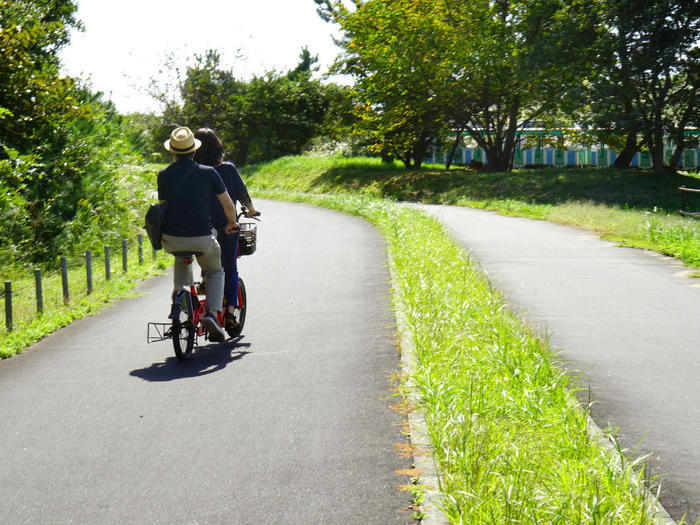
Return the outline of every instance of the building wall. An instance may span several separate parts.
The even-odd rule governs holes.
[[[514,167],[535,166],[582,166],[605,167],[611,166],[615,162],[616,154],[612,149],[572,148],[565,150],[558,150],[554,148],[530,148],[522,150],[516,150],[514,157]],[[468,165],[474,160],[484,163],[488,160],[485,151],[479,148],[469,148],[462,146],[455,154],[454,165]],[[684,169],[696,169],[700,163],[700,148],[683,150],[678,167]],[[649,169],[652,165],[649,152],[640,152],[635,155],[630,165],[634,167]],[[447,153],[440,154],[433,152],[424,162],[431,164],[445,164],[447,157]],[[673,149],[666,149],[665,154],[667,161],[671,157]]]

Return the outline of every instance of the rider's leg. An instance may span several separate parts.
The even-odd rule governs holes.
[[[226,297],[227,311],[233,313],[237,305],[238,287],[238,272],[237,267],[238,245],[238,233],[231,235],[219,235],[219,243],[221,247],[221,263],[225,273],[224,282],[224,296]]]
[[[165,251],[169,253],[183,251],[189,251],[202,253],[197,258],[199,265],[206,271],[209,290],[207,290],[207,310],[220,311],[223,300],[223,271],[220,260],[220,247],[214,235],[191,237],[181,237],[164,234],[162,242]],[[191,266],[184,265],[184,258],[178,256],[175,261],[174,272],[174,284],[176,291],[192,282]]]
[[[224,273],[221,264],[221,252],[219,244],[215,238],[211,236],[206,241],[201,243],[201,248],[195,251],[201,252],[201,255],[197,256],[197,260],[200,266],[206,273],[207,278],[206,305],[208,311],[216,312],[221,311],[223,301],[224,287]]]
[[[178,292],[193,282],[192,268],[191,265],[185,265],[185,256],[175,256],[173,279],[173,294]],[[195,250],[190,245],[190,240],[194,238],[172,236],[164,234],[162,240],[163,248],[165,252],[170,253],[177,251],[185,251],[191,249]]]

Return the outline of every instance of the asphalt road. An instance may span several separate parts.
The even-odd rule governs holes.
[[[259,201],[264,217],[260,230],[257,253],[239,262],[247,287],[250,307],[242,340],[198,349],[188,363],[177,363],[169,342],[145,345],[146,321],[166,321],[171,285],[171,275],[151,279],[140,287],[142,296],[120,302],[94,316],[71,324],[19,355],[0,363],[0,523],[82,523],[381,524],[410,522],[409,496],[394,487],[407,481],[394,471],[410,467],[410,460],[397,455],[394,444],[405,443],[400,416],[391,409],[391,377],[398,369],[385,247],[380,235],[363,220],[315,207]]]
[[[700,279],[687,278],[683,266],[676,260],[646,251],[619,247],[584,231],[540,221],[501,216],[492,212],[445,206],[423,206],[452,230],[456,238],[477,261],[492,283],[502,290],[510,303],[545,334],[567,368],[587,387],[594,402],[592,416],[600,428],[619,429],[620,442],[636,456],[649,454],[652,474],[660,476],[662,504],[677,521],[686,513],[688,524],[700,519]],[[588,392],[581,392],[581,399],[588,400]]]

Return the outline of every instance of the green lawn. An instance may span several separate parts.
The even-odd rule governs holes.
[[[266,164],[247,167],[241,172],[250,188],[287,190],[317,193],[347,192],[390,199],[461,205],[493,210],[506,214],[522,216],[576,226],[596,232],[605,238],[629,246],[653,250],[679,258],[692,267],[700,268],[700,220],[679,216],[680,201],[679,186],[700,188],[700,179],[697,175],[657,176],[648,171],[584,168],[521,170],[505,173],[489,173],[463,169],[443,170],[435,166],[416,171],[406,171],[397,164],[382,164],[379,159],[301,156],[284,158]],[[692,205],[695,211],[700,210],[700,197]]]

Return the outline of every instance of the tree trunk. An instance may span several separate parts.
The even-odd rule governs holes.
[[[661,126],[655,126],[653,130],[648,135],[648,144],[650,151],[652,161],[653,171],[656,174],[661,175],[667,173],[668,171],[665,165],[664,156],[663,131]]]
[[[508,171],[510,164],[510,153],[506,154],[502,145],[503,144],[496,144],[486,151],[488,157],[487,166],[488,171],[496,172],[503,171]]]
[[[632,131],[627,134],[626,143],[623,149],[616,158],[614,163],[614,167],[620,169],[624,169],[628,168],[634,156],[639,151],[639,146],[637,143],[636,132]]]
[[[451,166],[458,146],[461,141],[462,137],[463,131],[464,130],[460,129],[456,137],[447,159],[445,166],[445,170],[449,170]]]
[[[413,148],[413,168],[419,169],[421,166],[427,152],[429,144],[428,140],[423,136],[416,141]]]

